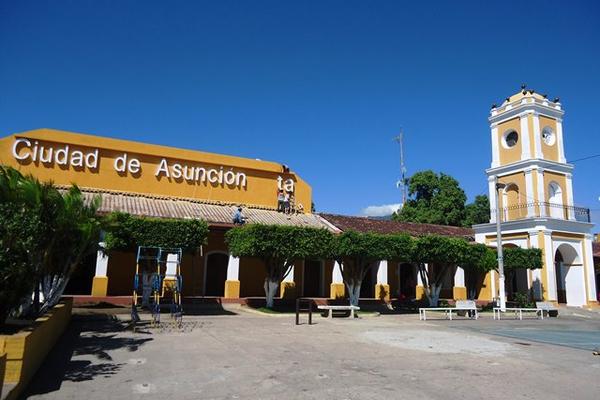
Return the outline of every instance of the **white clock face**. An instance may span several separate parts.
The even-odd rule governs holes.
[[[555,142],[555,135],[551,128],[547,127],[545,127],[542,132],[542,138],[545,144],[550,146],[554,144]]]

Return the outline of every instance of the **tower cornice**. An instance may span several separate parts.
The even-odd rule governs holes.
[[[486,170],[487,177],[494,176],[501,176],[534,169],[541,169],[547,171],[557,172],[571,175],[574,168],[573,164],[555,162],[550,160],[533,158],[534,159],[521,160],[516,162],[487,169]]]
[[[559,103],[552,103],[545,99],[541,101],[535,98],[524,98],[523,101],[510,103],[502,106],[502,107],[492,109],[490,117],[488,119],[491,125],[493,126],[507,120],[509,120],[523,115],[536,113],[554,118],[558,120],[563,118],[564,112],[561,108]]]

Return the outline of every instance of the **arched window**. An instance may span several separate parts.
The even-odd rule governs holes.
[[[560,186],[555,182],[550,182],[548,189],[548,193],[549,211],[551,217],[556,218],[565,218],[563,203],[562,190]]]
[[[521,218],[523,210],[521,208],[521,197],[519,187],[515,183],[511,183],[506,185],[504,189],[502,202],[504,210],[504,216],[505,220],[513,220]]]

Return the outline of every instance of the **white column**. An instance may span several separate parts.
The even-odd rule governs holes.
[[[491,125],[492,148],[492,163],[491,167],[494,168],[499,166],[500,164],[499,147],[499,143],[498,128],[496,123],[495,123]]]
[[[424,287],[425,285],[422,280],[421,275],[419,272],[418,267],[417,270],[417,286],[422,286]],[[426,262],[425,266],[425,270],[428,271],[429,267],[429,266]]]
[[[292,265],[289,272],[286,277],[285,276],[282,282],[294,283],[294,270],[295,266],[293,265]]]
[[[541,203],[545,203],[546,202],[545,193],[545,186],[543,170],[542,170],[538,168],[537,171],[537,181],[538,197],[537,201]],[[546,206],[544,205],[540,205],[540,217],[545,217],[546,215]]]
[[[457,287],[465,287],[465,282],[464,269],[460,266],[456,268],[456,271],[454,277],[454,286]]]
[[[496,272],[495,270],[491,270],[490,273],[490,285],[492,300],[495,300],[498,296],[497,292],[496,291],[496,277],[495,279]]]
[[[571,220],[576,220],[573,207],[574,205],[573,193],[572,180],[572,174],[568,172],[565,176],[566,184],[566,198],[567,196],[566,202],[568,215],[568,219]]]
[[[495,192],[496,188],[495,181],[496,177],[494,176],[489,176],[488,178],[488,182],[489,196],[488,196],[490,204],[490,223],[495,223],[496,221],[496,217],[497,209]]]
[[[533,136],[535,153],[535,158],[541,159],[543,158],[541,137],[540,122],[539,115],[536,111],[532,114],[533,120]]]
[[[583,247],[584,245],[585,255],[584,263],[585,267],[584,270],[586,274],[585,279],[587,280],[587,284],[588,292],[586,297],[588,301],[593,301],[597,300],[596,294],[597,292],[593,259],[592,247],[593,235],[589,234],[586,234],[584,240]]]
[[[526,113],[520,115],[520,135],[522,151],[521,158],[522,160],[526,160],[531,158],[530,145],[530,136],[528,122],[528,114]]]
[[[235,257],[231,255],[230,254],[229,258],[227,270],[227,280],[232,281],[238,281],[239,279],[239,264],[240,260],[239,257]]]
[[[340,284],[343,283],[343,279],[340,264],[336,261],[335,260],[332,275],[332,283],[336,284]]]
[[[97,256],[95,272],[95,276],[100,277],[107,277],[108,258],[109,259],[108,255],[105,251],[105,242],[99,242],[99,246],[100,248],[97,252]]]
[[[566,163],[566,161],[564,149],[563,134],[562,123],[562,119],[557,119],[556,122],[556,129],[557,141],[556,145],[558,146],[558,162],[562,163]]]
[[[552,240],[550,231],[543,231],[544,243],[544,259],[546,267],[547,290],[548,296],[548,300],[557,300],[557,293],[556,278],[554,262],[554,248]]]
[[[527,209],[527,217],[535,217],[535,205],[530,204],[534,202],[535,197],[533,183],[533,177],[531,168],[524,171],[525,177],[525,186],[526,203],[528,204]]]
[[[387,260],[381,260],[383,261],[379,261],[377,273],[377,284],[381,284],[386,285],[388,284],[388,264]]]
[[[542,270],[540,269],[531,270],[532,274],[532,278],[531,287],[533,288],[534,298],[537,300],[542,300]],[[531,248],[539,248],[538,236],[537,231],[530,231],[528,232],[530,243]]]

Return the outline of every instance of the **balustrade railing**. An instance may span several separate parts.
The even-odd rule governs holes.
[[[535,217],[546,217],[559,219],[572,220],[583,222],[591,222],[590,209],[586,208],[565,205],[561,204],[545,202],[531,202],[527,203],[521,203],[501,208],[501,222],[509,221]],[[496,214],[496,210],[492,210],[492,214]]]

